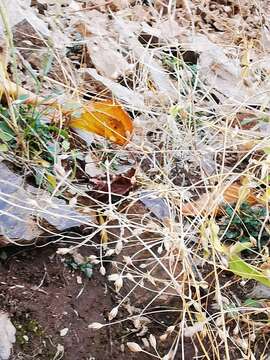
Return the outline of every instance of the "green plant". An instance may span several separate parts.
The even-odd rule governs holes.
[[[193,64],[188,62],[184,62],[184,60],[179,57],[174,56],[170,54],[171,55],[165,55],[163,59],[163,63],[168,69],[172,73],[170,73],[174,78],[178,79],[180,71],[185,70],[191,74],[190,81],[190,85],[194,86],[195,85],[198,69],[197,64]]]
[[[85,263],[79,263],[77,262],[72,258],[65,260],[65,265],[74,270],[77,270],[82,272],[86,277],[90,279],[92,276],[93,272],[93,268],[92,264],[87,261],[83,262]]]
[[[14,324],[16,328],[16,339],[18,344],[23,347],[24,346],[32,339],[35,337],[42,338],[44,335],[44,331],[38,321],[34,319],[26,319],[23,323],[15,321]]]
[[[8,149],[13,151],[17,154],[25,157],[29,160],[40,159],[53,163],[56,150],[60,150],[62,146],[64,151],[69,147],[68,138],[68,133],[66,130],[62,129],[46,120],[46,115],[38,110],[37,108],[31,105],[24,105],[19,103],[14,105],[11,109],[0,105],[0,142],[6,145]],[[15,116],[17,127],[13,126],[12,115]]]
[[[224,241],[232,242],[233,241],[247,242],[252,239],[256,239],[257,247],[260,248],[269,240],[269,232],[266,227],[262,228],[263,222],[267,215],[267,212],[265,208],[255,206],[251,206],[244,202],[236,213],[230,205],[225,207],[225,214],[220,221],[220,232]]]
[[[58,155],[69,152],[70,148],[69,135],[68,131],[53,123],[49,118],[50,115],[47,109],[41,111],[36,107],[32,105],[26,105],[21,103],[23,99],[14,102],[11,107],[0,105],[0,150],[4,153],[11,154],[19,159],[20,164],[27,162],[32,169],[35,177],[36,184],[45,188],[49,191],[53,191],[56,186],[56,180],[54,174],[54,166],[57,161]]]

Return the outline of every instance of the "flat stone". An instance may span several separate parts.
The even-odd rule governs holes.
[[[32,241],[45,232],[44,227],[44,221],[50,226],[50,230],[58,232],[83,225],[89,225],[92,221],[91,217],[83,215],[67,204],[64,200],[53,197],[47,192],[29,185],[25,184],[24,178],[14,173],[4,162],[0,162],[0,245],[5,245],[9,243],[26,242]]]

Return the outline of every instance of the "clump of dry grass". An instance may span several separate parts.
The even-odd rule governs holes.
[[[65,252],[71,252],[83,246],[99,248],[100,256],[90,258],[96,267],[112,282],[118,295],[117,304],[108,315],[108,324],[91,324],[94,329],[126,321],[132,325],[139,340],[127,343],[131,351],[144,352],[158,359],[172,359],[181,352],[183,358],[190,358],[185,349],[192,338],[194,358],[219,359],[240,357],[250,359],[267,358],[269,307],[264,300],[249,299],[246,290],[253,283],[229,272],[228,259],[215,242],[214,236],[223,239],[217,226],[222,224],[222,219],[210,212],[200,212],[194,217],[183,216],[183,207],[189,201],[198,199],[205,193],[217,189],[222,193],[224,186],[239,181],[250,189],[256,188],[263,197],[268,195],[268,131],[269,105],[257,94],[269,91],[264,76],[266,70],[256,53],[263,57],[267,52],[257,35],[266,28],[255,25],[252,33],[255,40],[251,43],[247,32],[239,26],[236,40],[227,27],[236,21],[233,12],[237,9],[232,5],[221,5],[217,2],[183,2],[182,7],[151,4],[145,11],[151,14],[153,27],[159,35],[164,22],[168,21],[180,32],[173,36],[169,33],[161,34],[158,43],[153,45],[153,37],[143,45],[138,42],[125,13],[110,11],[112,31],[121,50],[132,65],[132,70],[121,77],[121,87],[116,80],[107,78],[92,71],[92,96],[100,97],[100,91],[93,95],[95,86],[108,87],[111,93],[123,102],[134,118],[136,128],[133,138],[125,148],[115,147],[103,140],[95,139],[89,148],[72,139],[73,134],[68,134],[69,149],[59,148],[50,161],[49,175],[42,184],[54,196],[63,197],[83,211],[94,211],[98,216],[98,222],[87,224],[92,230],[85,235],[64,234],[57,240],[70,245]],[[82,80],[79,70],[74,67],[79,62],[66,59],[68,68],[60,59],[56,49],[50,48],[54,60],[66,75],[66,83],[60,83],[47,75],[43,79],[47,87],[57,85],[71,94],[87,95],[88,83]],[[129,167],[135,167],[134,188],[124,195],[114,194],[110,186],[119,164],[119,153],[126,159],[136,161]],[[86,175],[83,162],[90,151],[99,162],[95,166],[103,171],[102,175],[108,186],[106,202],[88,189],[90,173]],[[42,152],[31,160],[23,151],[15,153],[11,147],[2,156],[17,163],[32,172],[45,168]],[[249,263],[265,269],[270,265],[267,245],[244,256]],[[242,13],[260,12],[260,21],[267,16],[266,10],[261,6],[243,1],[237,7],[241,23],[245,21]],[[201,17],[202,7],[206,13],[206,30],[214,40],[211,46],[203,37],[199,38],[195,33],[204,27]],[[225,38],[211,28],[217,27],[213,5],[224,18]],[[48,150],[48,145],[33,131],[33,138],[41,149]],[[261,230],[268,229],[268,202],[265,202],[266,215],[261,224]],[[11,121],[17,106],[11,98],[8,104]],[[179,26],[174,21],[187,13],[186,23]],[[181,28],[190,35],[179,39]],[[72,160],[72,167],[66,167],[65,159]],[[87,46],[87,37],[79,43]],[[201,48],[201,40],[209,50]],[[247,60],[250,56],[256,60],[251,63]],[[236,99],[234,95],[238,90],[240,95]],[[59,144],[59,135],[53,138]],[[153,324],[159,324],[156,333]],[[122,311],[129,311],[126,318]],[[95,241],[98,234],[101,243]],[[131,18],[134,8],[130,7]],[[165,321],[166,314],[172,315]],[[117,318],[121,309],[121,318]]]

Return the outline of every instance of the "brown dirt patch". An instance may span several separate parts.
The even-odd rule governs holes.
[[[98,271],[94,271],[92,278],[88,279],[80,273],[75,272],[64,266],[59,257],[55,255],[55,248],[51,246],[43,248],[25,249],[14,254],[14,249],[7,249],[8,259],[0,264],[1,275],[0,280],[0,309],[8,311],[14,324],[17,328],[17,340],[11,360],[20,359],[26,360],[30,359],[51,360],[61,358],[56,356],[58,343],[65,349],[62,359],[66,360],[113,359],[126,360],[138,358],[138,354],[132,354],[127,349],[125,353],[121,349],[121,339],[127,340],[125,329],[120,326],[108,327],[95,332],[87,328],[91,322],[105,323],[107,314],[113,306],[113,301],[106,285],[106,279],[100,275]],[[60,331],[65,328],[69,329],[66,336],[60,336]],[[77,284],[77,275],[82,275],[82,284]],[[150,359],[147,355],[140,353],[140,359]]]

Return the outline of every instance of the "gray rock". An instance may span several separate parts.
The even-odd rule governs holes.
[[[58,232],[82,225],[90,225],[92,221],[91,216],[84,216],[67,204],[64,200],[53,197],[48,192],[25,184],[24,178],[16,174],[4,163],[0,161],[0,245],[16,242],[25,242],[32,241],[40,235],[45,232],[44,227],[44,222],[50,225],[50,229]]]
[[[0,360],[8,360],[11,354],[12,347],[16,340],[15,336],[16,332],[16,330],[14,326],[11,322],[7,313],[1,311],[0,314]]]
[[[262,284],[258,283],[248,295],[250,297],[256,299],[270,299],[270,288]]]

